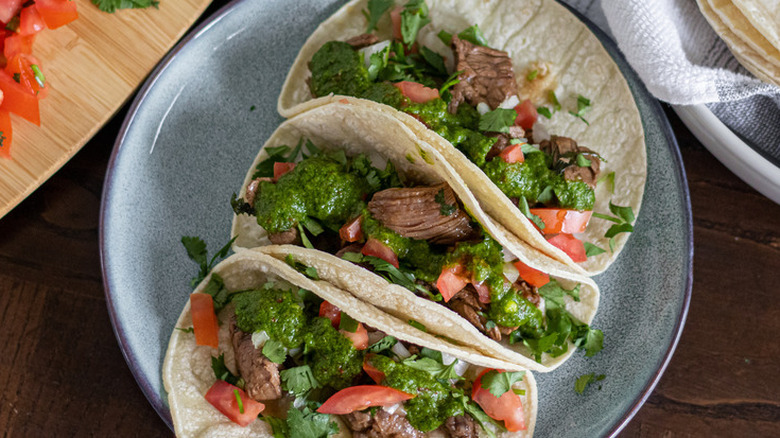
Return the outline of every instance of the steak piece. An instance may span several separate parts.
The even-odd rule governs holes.
[[[286,231],[270,234],[268,236],[269,240],[274,244],[280,245],[285,244],[296,244],[300,245],[301,241],[298,230],[295,226]]]
[[[540,301],[540,296],[538,292],[538,288],[530,285],[524,281],[519,280],[514,285],[521,293],[524,298],[533,304],[538,308]]]
[[[448,304],[450,308],[468,321],[483,333],[487,333],[485,326],[486,318],[478,313],[484,309],[486,305],[479,302],[477,291],[470,284],[454,295],[450,300]]]
[[[425,436],[422,432],[410,425],[406,417],[396,414],[391,414],[381,408],[373,417],[371,427],[360,431],[355,431],[354,438],[421,438]]]
[[[363,432],[371,428],[373,424],[373,419],[369,413],[365,411],[356,411],[351,413],[343,415],[342,418],[346,423],[349,429],[355,432]]]
[[[451,44],[454,54],[454,58],[456,66],[455,70],[464,72],[457,77],[461,81],[454,85],[451,90],[452,96],[448,109],[451,113],[455,114],[459,105],[464,101],[475,107],[478,103],[486,103],[492,109],[496,109],[506,98],[519,94],[511,60],[506,52],[474,44],[468,41],[459,39],[457,35],[453,35]]]
[[[257,401],[274,400],[281,398],[282,393],[280,380],[279,365],[274,363],[264,356],[261,351],[254,346],[251,339],[251,334],[241,331],[236,325],[236,319],[234,315],[230,321],[231,341],[235,351],[235,358],[239,373],[246,383],[245,389],[249,397]]]
[[[373,45],[379,41],[378,37],[372,34],[365,33],[348,39],[346,43],[351,45],[356,50]]]
[[[394,231],[404,237],[428,241],[439,244],[450,244],[470,238],[475,233],[470,224],[471,220],[467,213],[459,207],[453,191],[447,184],[444,183],[429,187],[399,188],[387,189],[376,193],[368,204],[368,210],[382,225]],[[437,195],[443,203],[437,201]]]
[[[446,430],[451,438],[476,438],[479,436],[477,427],[472,417],[465,415],[457,415],[459,416],[454,416],[447,419],[444,424]]]
[[[541,150],[546,153],[552,155],[553,162],[557,168],[561,168],[565,179],[572,181],[583,181],[594,189],[600,170],[600,160],[598,154],[586,147],[578,146],[575,140],[570,138],[552,135],[549,140],[542,141],[539,145]],[[580,167],[577,163],[577,154],[581,154],[591,162],[587,167]]]

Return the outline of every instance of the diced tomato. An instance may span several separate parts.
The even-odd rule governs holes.
[[[538,113],[536,108],[530,100],[526,99],[514,108],[518,115],[516,118],[515,124],[521,126],[525,130],[531,130],[538,117]]]
[[[35,35],[29,35],[25,36],[14,34],[4,39],[4,47],[3,52],[7,60],[18,54],[31,54],[33,43],[35,39]]]
[[[401,23],[401,13],[404,7],[398,6],[391,11],[390,15],[392,23],[393,37],[396,40],[402,40]]]
[[[526,428],[523,408],[521,398],[511,390],[504,393],[501,397],[497,397],[488,390],[481,387],[481,377],[491,369],[485,369],[475,381],[472,390],[472,399],[484,410],[487,415],[496,420],[503,421],[508,431],[513,432],[527,429]],[[500,374],[504,370],[498,370]]]
[[[36,78],[35,67],[40,73],[40,65],[38,59],[31,55],[20,53],[9,59],[5,68],[5,72],[12,76],[16,82],[20,84],[24,90],[40,99],[44,98],[48,93],[49,87],[41,85]]]
[[[348,242],[356,242],[363,239],[362,224],[363,217],[360,215],[340,228],[339,233],[341,240]]]
[[[197,345],[209,346],[214,348],[218,348],[219,339],[218,334],[219,329],[216,315],[214,309],[212,296],[205,293],[192,293],[190,297],[191,312],[195,337]]]
[[[481,303],[490,303],[491,299],[490,298],[490,291],[487,282],[483,281],[479,282],[472,276],[471,282],[478,294],[478,298]]]
[[[526,282],[532,286],[539,287],[543,286],[550,282],[549,275],[531,267],[521,261],[519,260],[514,262],[514,266],[518,271],[521,278]]]
[[[360,385],[343,389],[327,399],[317,411],[324,414],[331,414],[342,415],[365,409],[372,406],[391,406],[395,404],[415,397],[415,395],[406,393],[390,387],[370,385]]]
[[[6,111],[0,111],[0,155],[6,158],[10,158],[10,151],[12,143],[12,127],[11,123],[10,114]]]
[[[419,83],[408,81],[403,81],[392,84],[400,90],[402,94],[408,98],[413,102],[418,103],[425,103],[439,97],[439,91],[436,89],[427,87]]]
[[[217,380],[207,392],[205,395],[206,400],[218,410],[232,421],[244,427],[252,423],[264,409],[265,405],[251,398],[241,389],[222,380]],[[241,401],[241,405],[239,405],[238,397]]]
[[[562,234],[549,235],[545,235],[545,237],[549,243],[565,252],[574,262],[583,262],[587,260],[586,252],[582,241],[570,234],[560,233]]]
[[[20,16],[19,35],[32,35],[37,33],[45,28],[45,24],[35,5],[34,4],[21,9]]]
[[[507,163],[520,163],[524,162],[524,155],[522,151],[522,144],[513,144],[503,149],[498,155]]]
[[[544,234],[551,234],[564,233],[571,234],[584,232],[592,215],[593,211],[581,211],[569,209],[551,208],[534,208],[529,211],[540,218],[545,223],[545,228],[541,230]]]
[[[340,323],[341,317],[341,312],[339,308],[333,305],[327,301],[323,301],[320,307],[319,312],[319,316],[327,318],[331,320],[331,323],[334,328],[338,328]]]
[[[464,266],[460,264],[449,266],[445,266],[442,271],[436,282],[436,286],[446,303],[457,293],[461,290],[469,283],[469,279],[464,275]]]
[[[388,262],[397,268],[399,267],[398,258],[392,249],[379,240],[370,237],[360,252],[364,255],[377,257]]]
[[[78,18],[76,1],[72,0],[36,0],[35,3],[37,9],[49,29],[54,29],[67,24]]]
[[[2,90],[4,98],[0,109],[14,113],[39,126],[40,126],[40,118],[38,100],[35,96],[27,91],[8,74],[4,71],[0,73],[0,90]]]
[[[358,350],[365,350],[368,346],[368,334],[365,328],[362,323],[359,323],[355,332],[350,332],[346,330],[339,330],[339,332],[352,341],[354,347]]]
[[[381,384],[386,377],[384,373],[377,368],[372,365],[371,358],[376,354],[370,353],[365,356],[363,364],[363,369],[369,377],[377,383],[377,384]]]
[[[296,163],[286,162],[274,162],[274,176],[273,178],[274,182],[278,181],[283,175],[291,171],[296,167]]]
[[[24,2],[24,0],[4,0],[0,2],[0,20],[4,23],[8,23],[17,13]]]

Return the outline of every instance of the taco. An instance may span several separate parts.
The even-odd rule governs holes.
[[[536,385],[532,374],[440,339],[410,329],[407,324],[389,316],[324,281],[310,279],[283,262],[258,252],[242,250],[220,263],[196,289],[177,322],[163,363],[163,376],[176,436],[296,437],[355,436],[473,436],[532,437],[537,410]],[[205,296],[207,305],[200,304]]]
[[[397,6],[385,1],[351,1],[319,26],[307,40],[289,72],[277,105],[281,115],[288,117],[348,95],[360,98],[375,111],[389,111],[445,156],[475,194],[485,211],[525,242],[583,274],[594,275],[606,269],[626,243],[641,203],[647,172],[643,129],[636,104],[617,66],[587,27],[554,0],[477,0],[463,1],[411,0]]]
[[[232,232],[236,247],[252,248],[271,243],[303,246],[266,251],[280,259],[291,253],[321,271],[322,278],[400,319],[418,321],[431,333],[447,337],[486,354],[533,370],[550,371],[568,358],[579,345],[591,356],[601,348],[601,332],[588,326],[598,307],[599,291],[591,279],[570,273],[563,264],[544,256],[515,237],[483,211],[456,172],[436,150],[411,133],[407,126],[388,113],[377,113],[352,99],[311,109],[284,122],[267,141],[245,177],[239,197],[232,200],[235,214]]]

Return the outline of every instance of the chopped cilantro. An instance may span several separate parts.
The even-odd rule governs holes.
[[[415,275],[411,272],[397,268],[388,262],[380,258],[372,256],[366,256],[359,253],[352,252],[348,252],[342,255],[342,259],[355,263],[368,263],[372,265],[374,273],[379,275],[386,279],[389,283],[397,284],[411,291],[419,294],[423,294],[433,301],[441,301],[442,298],[440,294],[435,294],[421,285],[417,284]]]
[[[397,342],[396,338],[388,335],[384,337],[370,346],[369,346],[367,351],[371,353],[378,353],[387,350],[391,349]]]
[[[521,196],[518,200],[518,209],[540,229],[544,229],[545,225],[540,217],[531,213],[526,199]]]
[[[424,332],[427,332],[427,328],[424,325],[417,321],[412,319],[408,319],[408,324]]]
[[[330,416],[326,414],[320,414],[312,411],[307,407],[300,411],[292,406],[288,412],[287,423],[287,427],[289,431],[289,436],[297,438],[323,438],[338,433],[339,429],[337,424],[330,420]]]
[[[525,371],[515,372],[500,372],[496,370],[491,370],[482,376],[481,381],[481,387],[488,390],[496,397],[500,397],[505,393],[511,390],[513,384],[523,379],[525,375]]]
[[[526,78],[528,82],[535,80],[537,77],[539,72],[538,69],[535,69],[527,74]]]
[[[243,386],[240,378],[232,374],[225,364],[224,359],[224,353],[218,357],[211,357],[211,366],[216,378],[219,380],[222,380],[233,385],[239,386]]]
[[[459,75],[464,72],[461,70],[455,72],[446,79],[440,88],[440,95],[442,99],[446,102],[450,102],[452,96],[449,88],[460,82]]]
[[[375,81],[379,74],[383,70],[388,66],[390,50],[390,44],[382,50],[371,54],[369,60],[369,65],[367,69],[370,81]]]
[[[250,106],[250,112],[254,111],[256,110],[256,106],[255,105],[251,105],[253,106]]]
[[[554,91],[555,90],[549,90],[548,94],[548,98],[551,104],[552,104],[553,110],[555,112],[560,111],[562,107]]]
[[[443,30],[441,30],[437,35],[444,45],[449,46],[451,45],[452,38],[452,34]]]
[[[548,119],[550,119],[552,116],[552,112],[546,107],[537,107],[537,113],[541,115]]]
[[[283,363],[286,357],[287,353],[285,348],[281,342],[272,339],[268,339],[265,343],[262,349],[262,353],[270,360],[275,363],[279,364]]]
[[[433,67],[436,71],[442,75],[446,75],[446,68],[443,57],[425,46],[421,46],[420,53],[424,60]]]
[[[394,0],[369,0],[367,6],[368,10],[362,11],[368,22],[365,33],[369,33],[376,29],[378,22],[382,15],[394,5]]]
[[[518,113],[512,108],[498,108],[481,115],[479,122],[479,130],[487,132],[500,132],[505,133],[509,132],[509,128],[514,125]]]
[[[593,216],[601,219],[610,221],[616,223],[610,227],[605,234],[605,237],[609,239],[610,252],[614,252],[614,237],[622,233],[631,232],[635,229],[632,224],[635,220],[635,216],[633,210],[630,206],[619,206],[610,202],[609,206],[610,210],[615,216],[611,216],[604,214],[594,212]]]
[[[285,258],[285,262],[290,266],[307,276],[309,278],[315,280],[320,280],[316,267],[307,266],[300,262],[296,261],[292,254],[288,254]]]
[[[576,157],[576,164],[580,167],[590,167],[592,163],[591,164],[591,160],[587,159],[582,153],[578,153]]]
[[[212,296],[214,309],[215,312],[219,312],[228,302],[230,297],[230,293],[224,285],[223,279],[217,274],[213,273],[203,292]]]
[[[596,245],[589,242],[585,242],[584,245],[586,252],[586,257],[590,257],[598,255],[607,252],[604,249]]]
[[[411,0],[405,4],[401,14],[401,28],[402,40],[404,44],[409,45],[414,43],[420,29],[431,21],[428,17],[428,8],[424,0]]]
[[[575,383],[575,391],[579,394],[583,394],[586,388],[589,384],[597,382],[603,380],[606,376],[603,374],[596,376],[594,372],[589,374],[586,374],[578,377]]]
[[[140,9],[147,8],[151,6],[155,8],[159,7],[159,0],[92,0],[92,3],[96,6],[103,12],[112,13],[119,9]]]
[[[589,122],[582,116],[590,109],[591,104],[590,100],[581,95],[578,95],[577,102],[577,112],[569,111],[569,115],[570,114],[580,119],[589,126]]]
[[[200,283],[208,274],[216,263],[218,259],[225,257],[229,251],[232,244],[238,236],[233,238],[225,245],[208,261],[207,254],[206,244],[200,237],[187,236],[183,236],[181,241],[185,248],[189,258],[199,264],[200,268],[198,275],[191,280],[191,284],[193,287]]]
[[[601,176],[595,183],[599,184],[603,181],[606,181],[608,185],[610,193],[614,193],[615,185],[615,171],[608,173]]]
[[[481,30],[478,25],[474,24],[461,32],[457,35],[460,39],[468,41],[476,45],[483,46],[488,46],[488,43]]]
[[[314,249],[313,245],[306,234],[303,227],[302,223],[299,222],[297,225],[302,242],[303,246],[309,249]]]
[[[402,361],[403,364],[412,368],[428,372],[430,374],[435,378],[447,380],[451,379],[460,380],[464,379],[455,372],[454,367],[457,363],[457,358],[449,365],[445,365],[437,360],[427,357],[417,359],[413,356]]]
[[[455,205],[448,204],[445,199],[444,189],[442,189],[437,192],[434,199],[440,206],[440,214],[443,216],[449,216],[456,212],[457,208]]]
[[[309,365],[300,366],[291,368],[280,371],[280,376],[283,389],[297,396],[303,395],[310,391],[311,389],[320,388],[321,384],[315,378]]]
[[[274,163],[279,162],[294,162],[297,158],[303,145],[304,140],[302,137],[295,147],[291,149],[289,146],[284,145],[273,147],[267,147],[264,149],[268,156],[268,157],[259,163],[252,178],[254,179],[262,177],[274,177]]]
[[[281,418],[269,416],[260,416],[260,420],[264,421],[270,425],[272,429],[272,433],[274,438],[289,438],[289,429],[286,420]]]
[[[176,327],[175,330],[177,330],[181,331],[185,333],[194,333],[194,327],[183,328],[181,327]]]
[[[501,432],[506,431],[505,427],[500,423],[488,416],[482,409],[482,408],[472,401],[465,395],[463,399],[465,411],[473,417],[480,425],[489,438],[497,438],[493,429],[494,428]],[[487,426],[492,425],[493,427]]]

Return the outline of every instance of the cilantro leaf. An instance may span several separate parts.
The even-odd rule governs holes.
[[[307,407],[300,411],[292,406],[288,412],[287,423],[288,430],[291,437],[302,438],[324,438],[339,432],[338,424],[330,420],[330,415],[313,412]]]
[[[487,390],[496,397],[500,397],[505,393],[511,390],[513,384],[523,379],[525,375],[525,371],[513,372],[499,372],[496,370],[491,370],[482,376],[481,381],[481,387]]]
[[[610,227],[605,234],[605,237],[612,238],[621,233],[628,232],[632,232],[634,229],[633,225],[626,223],[617,224]]]
[[[480,117],[479,124],[479,130],[487,132],[496,132],[509,133],[509,126],[513,126],[517,117],[517,112],[512,108],[496,108],[495,110],[487,112]]]
[[[424,332],[427,332],[427,328],[421,323],[415,320],[411,319],[409,319],[408,322],[408,324]]]
[[[316,268],[308,266],[303,263],[296,261],[292,254],[288,254],[285,258],[285,262],[290,266],[307,276],[309,278],[315,280],[320,280],[318,273]]]
[[[435,196],[435,200],[440,206],[440,214],[443,216],[449,216],[456,212],[457,209],[456,205],[448,204],[445,199],[444,189],[440,189]]]
[[[159,1],[155,0],[92,0],[92,3],[99,9],[104,12],[111,13],[115,12],[118,9],[138,9],[147,8],[151,6],[157,8],[159,5]]]
[[[578,153],[576,156],[576,162],[577,166],[582,167],[590,167],[592,163],[591,164],[591,160],[587,159],[582,153]]]
[[[586,357],[592,357],[603,349],[603,340],[604,336],[602,331],[597,329],[592,329],[588,324],[583,324],[577,327],[577,332],[573,341],[575,345],[579,348],[585,349],[586,353]]]
[[[548,98],[552,105],[553,111],[555,112],[560,111],[562,107],[554,91],[555,90],[549,90],[548,94]]]
[[[243,198],[238,198],[236,193],[233,193],[230,201],[231,207],[236,215],[243,214],[254,215],[256,214],[255,210],[249,203],[245,202]]]
[[[315,378],[309,365],[305,365],[287,369],[280,371],[280,376],[283,389],[297,396],[300,396],[305,394],[311,390],[322,386]]]
[[[615,185],[615,172],[613,171],[602,176],[595,182],[598,184],[602,182],[602,181],[606,181],[608,185],[610,193],[614,193]]]
[[[217,313],[228,303],[230,293],[224,285],[223,279],[217,274],[213,273],[203,292],[212,296],[214,309],[215,313]]]
[[[624,207],[616,205],[611,202],[609,204],[610,211],[615,215],[620,218],[626,223],[632,223],[635,221],[635,217],[632,208],[629,206]]]
[[[548,119],[550,119],[552,117],[552,113],[549,108],[545,107],[537,107],[537,113],[541,115]]]
[[[270,425],[272,429],[272,433],[274,438],[287,438],[291,435],[286,420],[278,417],[266,416],[260,416],[260,420],[264,421]]]
[[[457,362],[456,358],[450,365],[446,365],[434,359],[427,357],[417,359],[413,356],[402,361],[403,364],[412,368],[427,372],[437,379],[441,379],[448,380],[448,379],[463,380],[464,378],[460,376],[455,372],[454,367]]]
[[[536,79],[540,70],[536,69],[531,71],[527,74],[526,79],[529,83],[530,82]]]
[[[489,438],[497,438],[492,428],[487,426],[488,424],[492,424],[500,433],[506,430],[504,426],[500,423],[488,416],[477,404],[467,399],[469,398],[465,396],[463,398],[465,411],[473,417],[480,425]]]
[[[420,50],[420,54],[426,62],[438,72],[442,75],[446,75],[446,68],[443,57],[429,48],[423,46]]]
[[[409,45],[413,44],[417,37],[419,30],[431,21],[428,17],[428,8],[424,0],[411,0],[405,4],[401,14],[401,28],[402,40],[404,44]]]
[[[455,72],[446,79],[440,88],[439,94],[444,101],[448,103],[451,101],[452,95],[449,89],[460,82],[459,76],[463,73],[463,69]]]
[[[552,185],[547,185],[537,197],[538,202],[546,205],[552,202],[555,195],[554,189]]]
[[[239,385],[241,379],[238,377],[232,374],[225,364],[224,357],[224,353],[218,357],[211,357],[211,366],[216,378],[219,380],[222,380],[233,385],[239,386],[243,386],[243,384]]]
[[[589,122],[582,116],[590,109],[591,104],[590,100],[581,95],[578,95],[577,102],[577,112],[569,111],[569,115],[570,114],[580,119],[584,122],[589,126]]]
[[[208,261],[206,244],[201,238],[190,236],[183,236],[181,241],[187,252],[189,258],[199,264],[200,268],[198,275],[191,280],[191,286],[195,286],[201,282],[208,274],[216,263],[219,258],[224,258],[229,251],[232,244],[238,236],[234,237],[213,256],[210,261]]]
[[[586,388],[589,384],[597,382],[603,380],[606,376],[603,374],[596,376],[594,372],[589,374],[586,374],[578,377],[575,383],[575,391],[579,394],[583,394]]]
[[[590,257],[598,255],[606,252],[607,251],[598,246],[589,242],[585,242],[584,245],[586,252],[586,257]]]
[[[287,355],[287,351],[281,342],[272,339],[268,339],[265,343],[262,349],[262,353],[270,360],[275,363],[279,364],[283,363]]]
[[[523,214],[535,224],[538,228],[543,229],[545,228],[545,224],[540,217],[536,215],[531,213],[526,199],[522,195],[518,199],[518,207]]]
[[[305,232],[303,226],[301,222],[300,221],[297,225],[302,242],[303,246],[306,248],[310,249],[314,249],[314,247]]]
[[[178,330],[185,333],[194,333],[194,327],[183,328],[181,327],[175,327],[175,330]]]
[[[257,164],[253,178],[268,177],[274,177],[274,164],[278,162],[294,162],[298,156],[304,143],[304,138],[300,138],[296,146],[292,149],[288,146],[284,145],[273,147],[264,148],[269,157]]]
[[[369,33],[376,29],[378,22],[382,15],[394,5],[394,0],[369,0],[367,5],[368,11],[363,10],[363,13],[366,17],[368,24],[365,33]]]
[[[387,45],[384,49],[377,52],[371,54],[369,58],[369,64],[367,68],[368,72],[369,80],[373,82],[377,79],[378,75],[388,66],[390,50],[391,45]]]
[[[474,24],[461,32],[457,35],[460,39],[468,41],[476,45],[481,46],[488,46],[488,43],[481,30],[478,25]]]
[[[396,338],[388,335],[373,344],[369,346],[367,351],[371,353],[378,353],[387,350],[391,349],[397,342]]]
[[[374,272],[382,277],[390,283],[397,284],[413,292],[423,294],[433,301],[439,301],[442,299],[440,294],[434,294],[423,286],[416,283],[416,278],[413,273],[397,268],[385,260],[372,256],[365,256],[359,253],[348,252],[342,255],[342,259],[355,263],[367,263],[371,264]]]

